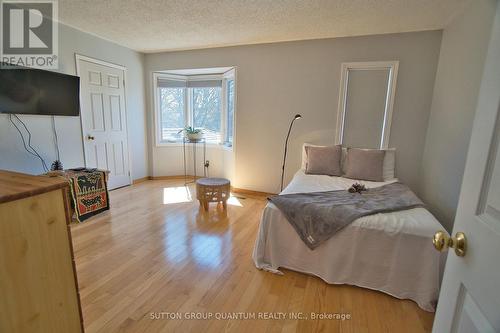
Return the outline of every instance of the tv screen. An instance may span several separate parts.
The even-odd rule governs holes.
[[[16,67],[11,69],[4,68],[0,69],[0,113],[27,114],[42,115],[75,116],[79,116],[79,77],[48,71],[20,67]]]

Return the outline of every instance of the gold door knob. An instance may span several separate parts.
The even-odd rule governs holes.
[[[456,255],[461,257],[465,256],[467,248],[467,243],[465,235],[463,232],[457,232],[455,237],[449,237],[445,231],[439,231],[434,234],[433,240],[433,244],[437,251],[442,251],[448,248],[454,248]]]

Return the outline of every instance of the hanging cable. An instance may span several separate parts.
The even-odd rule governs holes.
[[[52,123],[53,131],[55,142],[57,157],[57,161],[60,161],[60,155],[58,143],[58,139],[56,127],[55,120],[55,116],[52,116]]]
[[[45,161],[44,160],[39,154],[36,150],[31,144],[31,137],[32,137],[31,133],[25,123],[15,114],[14,115],[18,121],[22,124],[28,134],[28,146],[42,162],[43,166],[45,171],[49,171]]]
[[[18,116],[14,114],[13,116],[21,123],[26,130],[28,134],[28,143],[26,143],[26,141],[22,132],[18,126],[15,123],[12,118],[12,114],[9,114],[9,119],[10,121],[16,129],[21,137],[23,144],[25,150],[32,155],[40,159],[44,172],[48,172],[49,171],[47,166],[44,160],[38,153],[31,145],[31,134],[27,127],[24,123]]]

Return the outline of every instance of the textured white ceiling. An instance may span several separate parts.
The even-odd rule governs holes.
[[[469,0],[142,0],[59,0],[59,16],[61,21],[69,25],[112,41],[138,51],[151,52],[285,41],[427,30],[442,29],[451,18]]]

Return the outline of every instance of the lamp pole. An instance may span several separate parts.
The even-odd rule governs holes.
[[[296,114],[292,120],[289,127],[285,142],[284,149],[284,154],[283,158],[282,171],[281,180],[280,193],[283,189],[284,177],[285,166],[286,162],[287,150],[288,142],[292,127],[295,120],[302,118],[303,117],[299,114]]]

